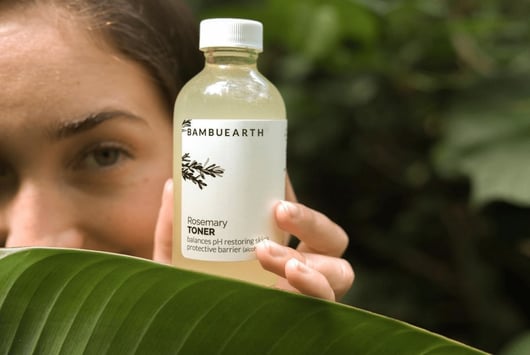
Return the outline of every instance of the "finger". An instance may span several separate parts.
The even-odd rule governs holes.
[[[284,290],[302,293],[306,295],[322,298],[330,300],[335,300],[335,292],[324,275],[308,266],[304,262],[304,255],[291,248],[282,246],[271,241],[265,240],[256,245],[256,252],[258,259],[264,268],[284,278],[279,280],[276,287]]]
[[[290,285],[295,288],[300,292],[306,295],[334,301],[336,299],[335,294],[326,277],[317,271],[295,258],[291,258],[285,265],[285,272],[286,278]]]
[[[329,287],[332,289],[336,299],[341,299],[350,288],[354,280],[354,273],[350,264],[345,260],[340,258],[308,253],[302,253],[289,247],[283,246],[268,240],[264,240],[256,245],[256,255],[261,264],[265,269],[274,273],[287,280],[280,280],[277,286],[282,289],[287,290],[296,290],[305,293],[305,290],[312,290],[321,287]],[[298,260],[305,265],[319,274],[313,279],[306,277],[296,277],[294,273],[289,274],[287,265],[292,258]],[[320,290],[327,295],[330,291]],[[325,278],[327,282],[322,282],[321,276]],[[310,291],[313,296],[315,291]],[[304,280],[309,284],[304,284]]]
[[[302,252],[309,252],[338,257],[342,256],[348,244],[348,237],[344,230],[324,215],[301,204],[285,201],[281,201],[277,206],[275,213],[276,220],[279,227],[285,231],[298,237],[302,243],[299,244],[298,250]]]
[[[264,240],[257,244],[255,249],[256,255],[263,268],[282,277],[286,277],[285,272],[285,265],[288,260],[295,258],[303,262],[305,261],[304,256],[299,252],[291,248],[283,246],[272,241]]]
[[[173,217],[173,183],[170,178],[165,184],[164,187],[161,206],[159,213],[155,230],[153,260],[165,264],[170,264],[172,260],[172,243],[173,225],[172,221]]]
[[[352,267],[348,261],[342,258],[332,257],[314,254],[305,254],[305,263],[307,266],[323,275],[333,290],[337,300],[341,299],[351,287],[354,281],[355,275]]]

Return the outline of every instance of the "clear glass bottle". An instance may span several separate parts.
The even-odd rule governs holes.
[[[262,239],[270,239],[283,244],[285,236],[277,227],[273,215],[275,205],[284,197],[287,124],[285,106],[280,93],[257,69],[258,54],[262,51],[262,24],[256,21],[240,19],[209,19],[201,22],[200,49],[205,53],[205,68],[183,87],[175,103],[174,118],[174,186],[175,190],[173,264],[179,267],[271,286],[276,279],[275,275],[264,270],[255,258],[254,245]]]

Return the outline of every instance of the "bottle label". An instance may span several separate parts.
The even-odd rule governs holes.
[[[184,121],[182,125],[182,162],[181,219],[181,248],[183,256],[190,259],[214,261],[238,261],[255,259],[255,244],[264,239],[271,239],[281,243],[282,234],[277,228],[274,218],[274,206],[284,197],[286,156],[287,120],[235,120],[213,119],[194,119]]]

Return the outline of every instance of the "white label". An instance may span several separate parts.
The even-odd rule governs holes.
[[[194,119],[184,121],[182,129],[182,180],[181,248],[183,256],[190,259],[216,261],[237,261],[254,259],[255,244],[262,240],[281,235],[277,229],[274,217],[274,207],[284,196],[285,180],[287,120],[242,120]]]

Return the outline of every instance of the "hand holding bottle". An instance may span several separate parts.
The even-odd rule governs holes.
[[[351,287],[354,280],[354,272],[349,262],[341,258],[347,247],[349,238],[345,231],[338,225],[321,213],[296,202],[296,197],[288,180],[286,198],[294,202],[282,201],[276,208],[275,215],[278,226],[286,232],[297,237],[300,241],[296,250],[270,241],[265,241],[257,245],[256,252],[258,259],[264,268],[280,276],[276,286],[278,288],[334,301],[340,300]]]
[[[268,241],[258,245],[256,251],[258,259],[264,268],[280,276],[276,286],[281,289],[297,292],[311,296],[332,300],[339,300],[350,288],[353,282],[354,274],[352,267],[347,261],[341,258],[348,244],[348,237],[344,230],[324,215],[296,202],[280,202],[276,208],[275,215],[279,227],[289,234],[296,235],[301,241],[296,250]],[[170,265],[172,250],[173,186],[171,181],[167,181],[165,188],[155,234],[153,260]],[[287,198],[294,199],[294,194],[288,193]]]

